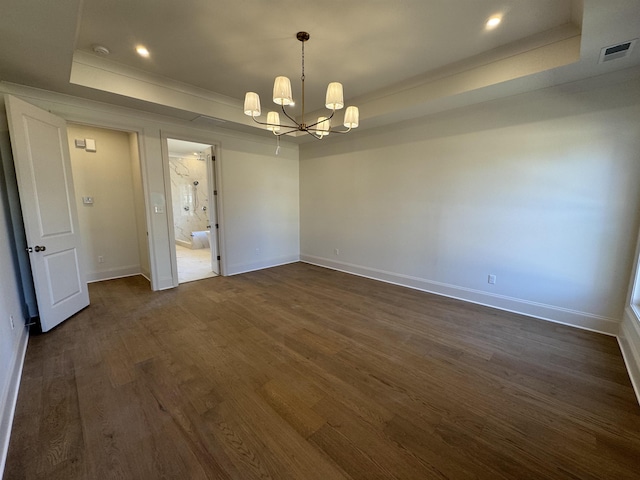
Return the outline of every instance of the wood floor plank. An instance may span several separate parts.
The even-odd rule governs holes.
[[[170,291],[151,292],[144,277],[129,277],[90,285],[91,305],[49,333],[30,337],[5,472],[6,479],[275,479],[335,480],[346,479],[639,479],[640,410],[615,338],[316,267],[298,263],[231,277],[217,277],[182,285]]]
[[[67,352],[47,360],[43,368],[43,391],[40,418],[41,423],[38,444],[40,451],[38,457],[39,463],[37,468],[40,475],[46,472],[58,478],[73,477],[82,472],[82,465],[80,461],[84,454],[82,429],[77,420],[79,413],[78,397],[74,367],[72,358]]]
[[[404,448],[385,434],[384,429],[377,424],[373,424],[334,398],[327,395],[313,407],[326,421],[331,430],[325,429],[321,435],[315,435],[311,440],[317,443],[325,450],[325,441],[328,447],[338,446],[341,452],[339,457],[345,465],[340,464],[355,477],[357,473],[352,472],[351,465],[357,464],[351,456],[359,457],[364,455],[377,466],[373,470],[379,469],[388,478],[421,478],[429,466],[414,454]],[[361,469],[359,473],[366,476],[370,470]]]
[[[324,425],[325,420],[305,404],[294,392],[289,385],[277,381],[271,380],[263,385],[259,392],[262,397],[269,406],[283,419],[303,437],[307,438]]]

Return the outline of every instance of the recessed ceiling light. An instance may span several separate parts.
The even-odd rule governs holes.
[[[486,23],[486,28],[488,29],[492,29],[496,27],[501,23],[502,17],[497,15],[488,19]]]
[[[150,56],[150,53],[147,48],[141,45],[140,45],[136,47],[136,51],[140,56],[145,57],[145,58]]]

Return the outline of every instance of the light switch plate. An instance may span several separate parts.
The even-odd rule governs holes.
[[[94,202],[94,198],[90,196],[82,196],[83,204],[90,205],[92,205]]]
[[[85,144],[86,146],[85,150],[88,152],[96,152],[96,141],[93,139],[85,139]]]

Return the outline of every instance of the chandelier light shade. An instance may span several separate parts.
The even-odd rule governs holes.
[[[322,116],[318,118],[317,127],[317,133],[320,138],[329,135],[330,127],[330,120],[326,117]]]
[[[267,117],[267,129],[275,133],[280,131],[280,120],[278,112],[273,111],[269,111]]]
[[[359,111],[357,107],[353,106],[348,106],[345,112],[344,121],[344,126],[350,129],[358,127],[359,123]]]
[[[259,95],[254,92],[247,92],[245,96],[244,109],[244,114],[254,117],[260,116],[261,112],[260,102]]]
[[[289,78],[282,76],[277,76],[274,82],[273,95],[273,99],[274,103],[282,106],[289,105],[293,102],[292,97],[292,93],[291,84]]]
[[[343,87],[341,83],[337,82],[332,82],[327,86],[326,101],[325,105],[328,109],[332,110],[336,110],[344,108],[343,91]]]
[[[331,125],[331,121],[336,111],[345,107],[342,83],[332,82],[328,85],[325,100],[325,105],[332,113],[328,116],[320,116],[315,123],[308,125],[305,121],[305,101],[304,94],[305,90],[304,55],[304,43],[309,40],[310,36],[307,32],[297,32],[296,37],[302,44],[302,73],[301,77],[302,89],[302,94],[300,122],[285,110],[285,106],[291,106],[295,104],[293,99],[290,79],[281,75],[275,78],[273,90],[273,102],[281,107],[282,111],[288,122],[283,125],[280,121],[280,116],[278,112],[272,111],[268,113],[266,122],[262,122],[256,119],[261,115],[260,99],[258,94],[254,92],[247,92],[245,96],[244,113],[249,116],[257,123],[263,125],[277,137],[298,131],[308,133],[318,140],[328,136],[332,132],[344,134],[359,126],[359,111],[357,106],[350,106],[346,109],[343,123],[347,130],[334,130]]]

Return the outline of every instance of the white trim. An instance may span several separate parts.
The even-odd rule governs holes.
[[[104,271],[88,273],[86,276],[86,282],[91,283],[120,278],[138,275],[142,275],[140,265],[133,265],[117,268],[109,269]]]
[[[486,292],[391,272],[337,261],[324,258],[301,254],[300,261],[320,266],[389,283],[491,307],[506,311],[609,335],[613,336],[618,335],[620,320],[579,311]]]
[[[16,408],[19,389],[29,336],[26,326],[19,341],[17,352],[5,398],[0,413],[0,479],[3,477],[9,445],[12,426]]]
[[[290,255],[288,256],[246,264],[236,265],[231,265],[226,275],[231,276],[274,267],[299,262],[300,258],[296,255]]]
[[[640,403],[640,322],[634,311],[629,306],[625,311],[619,335],[618,340],[629,376],[639,403]]]
[[[163,130],[187,129],[191,133],[203,135],[210,135],[214,130],[210,127],[164,113],[161,113],[103,102],[18,84],[0,80],[0,92],[12,94],[43,108],[72,122],[106,128],[110,128],[123,131],[138,131],[140,123],[151,124]],[[273,146],[273,135],[269,132],[258,129],[252,132],[245,132],[219,126],[215,128],[215,135],[261,145]],[[287,138],[281,138],[281,149],[298,147],[297,141]],[[54,103],[58,108],[52,109],[49,103]],[[139,140],[144,138],[140,135]],[[46,101],[46,105],[41,104]],[[197,143],[207,143],[207,141]]]

